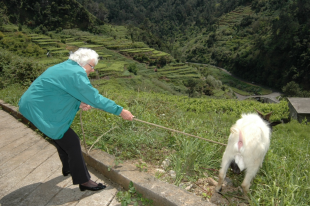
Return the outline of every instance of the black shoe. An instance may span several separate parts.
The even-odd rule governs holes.
[[[106,185],[104,185],[100,183],[95,187],[90,187],[84,186],[80,184],[79,185],[80,190],[83,191],[87,190],[96,191],[101,190],[106,188]]]
[[[70,171],[66,171],[62,170],[63,176],[68,176],[70,173]]]

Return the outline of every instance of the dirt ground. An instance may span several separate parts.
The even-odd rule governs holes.
[[[232,183],[228,181],[224,181],[224,184],[222,188],[221,194],[215,192],[215,187],[217,184],[217,180],[216,182],[217,177],[207,177],[200,179],[195,183],[191,182],[183,182],[178,186],[196,195],[209,202],[211,202],[217,205],[225,206],[226,205],[246,206],[249,205],[247,201],[244,197],[240,186],[235,188]],[[137,169],[142,172],[146,172],[151,175],[161,180],[172,184],[173,181],[167,171],[161,174],[156,169],[163,169],[158,166],[149,164],[148,164],[140,160],[130,160],[126,162],[136,165]]]

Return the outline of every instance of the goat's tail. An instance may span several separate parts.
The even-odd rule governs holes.
[[[242,133],[242,131],[234,125],[235,126],[232,126],[230,130],[232,135],[234,139],[233,142],[234,140],[234,145],[235,151],[242,152],[244,149],[243,144],[244,146],[244,141]]]

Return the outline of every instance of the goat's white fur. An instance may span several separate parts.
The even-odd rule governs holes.
[[[271,132],[267,122],[263,120],[256,114],[243,114],[241,119],[237,120],[236,124],[231,127],[230,131],[231,131],[226,149],[223,155],[221,167],[219,174],[219,180],[216,189],[217,193],[221,190],[222,184],[226,176],[227,170],[232,160],[235,160],[236,164],[239,166],[240,170],[246,169],[246,174],[242,184],[242,188],[245,196],[249,190],[251,181],[255,176],[261,166],[265,156],[269,148],[270,144],[270,134]]]

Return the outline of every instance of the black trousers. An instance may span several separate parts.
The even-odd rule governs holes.
[[[79,137],[77,135],[71,128],[69,128],[62,138],[58,140],[54,140],[59,156],[63,166],[63,170],[66,171],[70,171],[70,173],[72,177],[73,184],[81,184],[86,182],[90,180],[91,177],[86,166],[82,153],[80,143]]]

